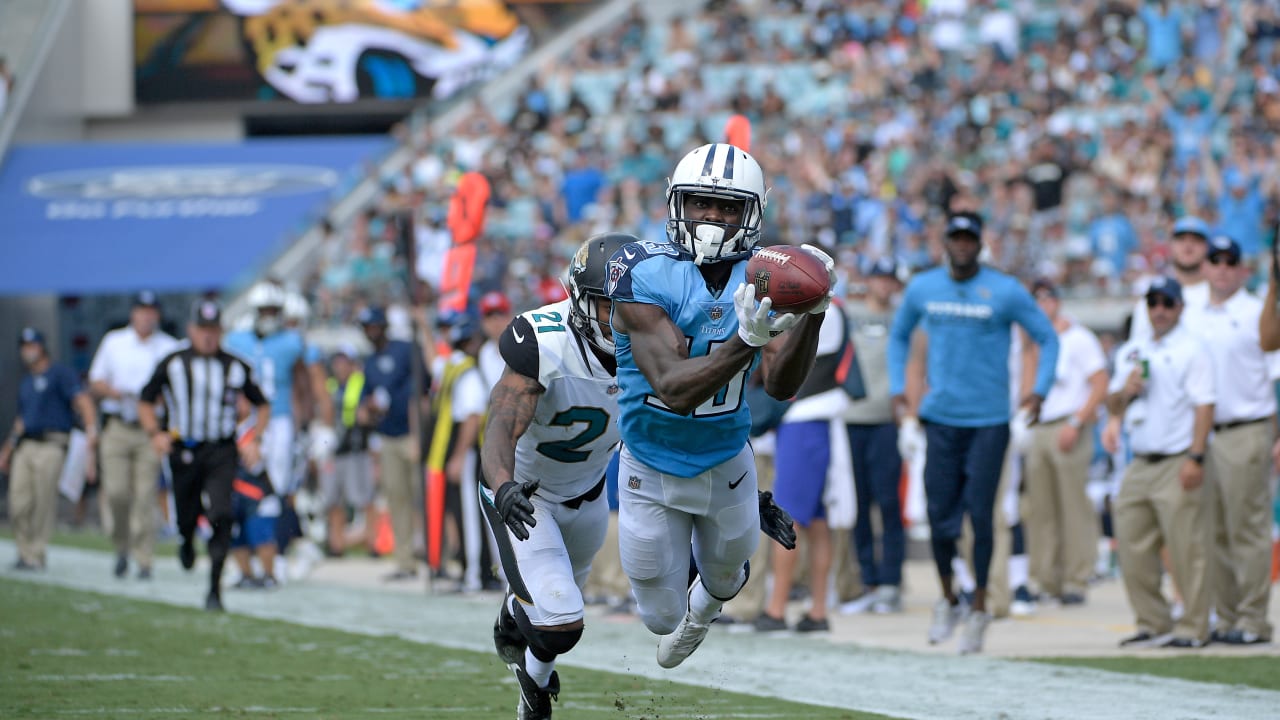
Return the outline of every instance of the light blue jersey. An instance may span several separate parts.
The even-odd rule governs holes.
[[[224,341],[226,349],[238,355],[252,366],[258,384],[270,401],[272,417],[292,416],[292,400],[293,376],[295,365],[306,357],[306,347],[302,336],[294,330],[284,330],[260,339],[253,330],[241,330],[229,334]]]
[[[946,267],[936,268],[917,275],[908,285],[892,326],[888,355],[891,395],[903,394],[911,334],[920,323],[928,336],[927,367],[928,390],[919,412],[921,419],[958,427],[982,427],[1006,423],[1010,420],[1009,385],[1009,359],[1012,323],[1020,324],[1040,347],[1034,392],[1045,398],[1053,382],[1059,345],[1054,328],[1027,290],[1011,276],[985,266],[972,278],[957,282]]]
[[[694,477],[737,456],[747,443],[750,427],[750,412],[744,400],[745,381],[759,361],[759,352],[730,383],[688,415],[680,415],[664,406],[634,362],[629,337],[615,330],[621,437],[631,453],[645,464],[661,472],[681,477]],[[736,336],[738,325],[731,294],[746,278],[746,259],[736,262],[723,292],[718,296],[711,294],[697,266],[670,243],[644,241],[627,245],[610,260],[607,291],[614,301],[646,303],[662,307],[687,338],[690,358],[709,354],[715,346]]]

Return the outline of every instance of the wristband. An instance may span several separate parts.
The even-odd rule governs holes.
[[[1190,460],[1201,466],[1204,464],[1205,459],[1205,455],[1202,453],[1190,453],[1188,456]]]

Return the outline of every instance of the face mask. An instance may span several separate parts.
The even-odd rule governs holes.
[[[255,320],[255,331],[261,336],[266,336],[274,334],[280,330],[282,326],[282,318],[278,315],[259,315]]]

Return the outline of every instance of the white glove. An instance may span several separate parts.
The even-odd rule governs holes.
[[[898,451],[903,459],[913,458],[924,447],[925,439],[922,430],[916,417],[908,416],[903,419],[898,430]]]
[[[1030,410],[1026,408],[1020,408],[1010,422],[1010,445],[1017,452],[1024,453],[1030,449],[1032,438],[1030,426]]]
[[[829,290],[825,299],[809,311],[809,314],[822,314],[827,310],[835,293],[836,275],[834,269],[835,264],[833,258],[817,246],[809,244],[803,244],[801,248],[823,263],[829,275]]]
[[[766,296],[757,306],[756,299],[756,288],[754,284],[744,282],[735,290],[734,297],[735,310],[738,320],[738,336],[751,347],[763,347],[774,337],[796,325],[800,318],[791,312],[773,317],[770,316],[772,300]]]
[[[309,456],[313,461],[322,462],[334,456],[338,443],[336,432],[333,427],[313,422],[308,431],[310,440],[309,449]]]
[[[280,517],[282,510],[281,502],[278,496],[273,494],[262,499],[259,503],[256,512],[257,515],[264,518],[269,518]]]

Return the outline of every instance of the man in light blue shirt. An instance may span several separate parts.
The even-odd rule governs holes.
[[[1040,347],[1035,388],[1021,405],[1033,421],[1053,381],[1058,351],[1056,332],[1027,290],[1013,277],[980,264],[982,220],[976,213],[960,212],[949,216],[944,244],[950,266],[922,272],[909,283],[891,329],[888,356],[890,387],[896,414],[902,421],[902,437],[919,436],[916,418],[908,416],[904,394],[906,362],[913,330],[920,325],[928,336],[927,389],[919,411],[926,439],[924,481],[934,557],[945,597],[936,605],[929,637],[931,644],[948,639],[962,619],[965,623],[959,651],[964,654],[980,651],[991,616],[986,610],[986,589],[993,549],[994,504],[1009,437],[1009,359],[1012,324],[1020,324]],[[973,527],[975,589],[972,612],[960,603],[954,589],[952,564],[966,513]]]

